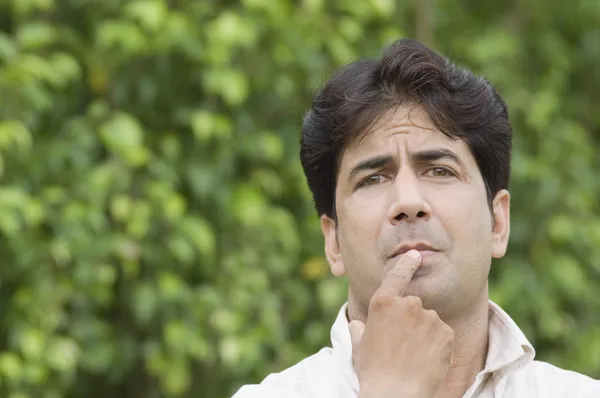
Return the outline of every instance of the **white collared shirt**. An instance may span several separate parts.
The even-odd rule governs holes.
[[[534,349],[522,332],[506,312],[490,300],[489,342],[485,368],[478,375],[462,398],[600,398],[600,382],[584,375],[574,372],[561,369],[547,363],[534,360],[535,353]],[[247,385],[240,388],[233,398],[357,398],[359,387],[358,379],[352,364],[352,349],[346,314],[347,302],[342,307],[331,330],[332,347],[325,348],[282,372],[269,375],[259,385]]]

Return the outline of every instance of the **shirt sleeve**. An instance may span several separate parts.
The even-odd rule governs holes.
[[[576,398],[600,398],[600,380],[595,380],[586,376],[582,376],[573,382],[570,390],[574,392],[569,397]]]

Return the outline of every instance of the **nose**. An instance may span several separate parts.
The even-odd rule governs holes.
[[[392,191],[393,198],[388,213],[388,219],[393,226],[403,222],[407,222],[411,223],[419,220],[426,221],[431,217],[431,208],[428,202],[421,192],[418,179],[413,175],[408,175],[400,176],[399,174],[394,182],[394,188]]]

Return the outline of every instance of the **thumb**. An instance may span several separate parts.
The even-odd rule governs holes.
[[[362,321],[354,320],[350,322],[349,327],[352,345],[353,350],[355,350],[357,346],[360,342],[365,329],[365,325]]]

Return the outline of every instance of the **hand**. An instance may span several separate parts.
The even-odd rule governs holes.
[[[358,376],[360,385],[359,398],[378,398],[433,397],[448,373],[452,360],[454,341],[454,331],[440,319],[434,310],[424,310],[420,298],[412,296],[402,297],[406,287],[421,263],[421,254],[415,250],[411,250],[401,257],[393,269],[387,273],[381,285],[370,301],[368,317],[366,325],[360,321],[350,321],[354,366]]]

